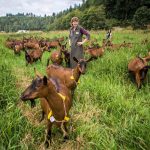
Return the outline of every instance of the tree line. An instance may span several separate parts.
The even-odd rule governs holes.
[[[93,29],[93,30],[104,29],[110,28],[114,26],[124,26],[124,27],[129,25],[133,26],[134,29],[140,28],[145,29],[150,22],[150,1],[148,0],[114,0],[82,0],[82,4],[80,5],[74,5],[74,7],[70,7],[70,8],[60,12],[56,14],[54,13],[50,16],[44,15],[46,16],[40,17],[42,16],[36,16],[35,14],[31,13],[19,13],[15,15],[14,15],[10,13],[5,15],[7,16],[0,17],[0,31],[13,32],[15,32],[19,30],[40,30],[44,31],[57,30],[64,30],[69,29],[70,25],[70,19],[74,16],[75,16],[79,17],[81,25],[90,30]]]

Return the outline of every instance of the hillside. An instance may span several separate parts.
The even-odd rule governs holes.
[[[123,1],[121,0],[111,0],[113,1],[107,0],[104,1],[100,0],[101,1],[93,0],[83,0],[82,4],[78,6],[76,4],[72,9],[72,7],[57,14],[53,13],[53,15],[51,16],[47,16],[41,17],[31,13],[23,14],[25,13],[19,13],[15,15],[11,14],[6,14],[6,16],[2,17],[0,17],[0,31],[13,32],[11,31],[15,32],[18,30],[41,30],[45,31],[54,30],[60,30],[69,29],[70,25],[70,19],[74,16],[80,17],[80,21],[81,25],[90,30],[92,29],[96,30],[101,29],[105,29],[110,28],[114,26],[125,26],[132,25],[135,29],[138,28],[146,28],[149,23],[150,25],[150,1],[148,0],[139,0],[139,2],[130,0]]]

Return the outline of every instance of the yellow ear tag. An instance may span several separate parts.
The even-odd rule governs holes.
[[[77,83],[80,84],[80,83],[79,79]]]
[[[74,80],[74,76],[71,76],[70,79]]]
[[[64,120],[67,121],[69,121],[70,118],[69,117],[65,116]]]
[[[66,96],[64,96],[60,93],[57,94],[63,99],[64,102],[66,98]]]
[[[52,115],[52,111],[50,111],[48,115],[48,121]]]

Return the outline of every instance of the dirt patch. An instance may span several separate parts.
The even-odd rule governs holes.
[[[30,105],[26,104],[25,103],[20,101],[18,105],[19,109],[20,108],[22,115],[26,117],[29,122],[34,126],[39,126],[40,123],[45,124],[45,123],[43,120],[41,123],[39,122],[41,115],[41,108],[38,104],[36,107],[33,108],[32,109]]]
[[[31,108],[30,104],[24,103],[21,101],[19,101],[18,106],[20,108],[22,115],[26,117],[30,123],[34,126],[38,126],[39,125],[39,121],[40,117],[41,108],[38,104],[36,107],[32,108]],[[25,74],[25,73],[24,69],[20,68],[13,68],[13,72],[12,72],[16,77],[16,85],[17,89],[25,89],[30,83],[31,82],[31,78]]]
[[[101,117],[100,116],[101,111],[95,108],[96,109],[92,108],[88,110],[91,110],[89,111],[85,111],[81,113],[83,114],[78,114],[74,116],[74,119],[77,123],[77,120],[81,120],[86,123],[87,122],[91,122],[91,120],[93,117],[93,116],[97,118]]]
[[[60,139],[56,138],[58,139],[54,139],[52,140],[56,142],[54,143],[53,141],[52,145],[46,150],[84,150],[87,148],[85,147],[84,147],[83,143],[80,142],[82,141],[78,141],[79,139],[78,137],[75,141],[71,140],[68,140],[64,142],[60,141],[63,139]],[[40,148],[39,150],[41,150]]]
[[[16,86],[19,90],[21,88],[22,89],[26,88],[31,82],[31,78],[25,74],[24,69],[18,68],[13,68],[13,73],[16,77]]]
[[[29,148],[25,146],[29,144],[27,143],[30,143],[33,139],[32,135],[30,134],[32,133],[28,133],[26,134],[25,135],[23,139],[22,139],[20,143],[26,147],[25,149],[27,149]]]

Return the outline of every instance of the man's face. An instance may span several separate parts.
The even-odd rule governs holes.
[[[73,27],[77,27],[79,23],[78,21],[73,21],[72,25],[73,23]]]

